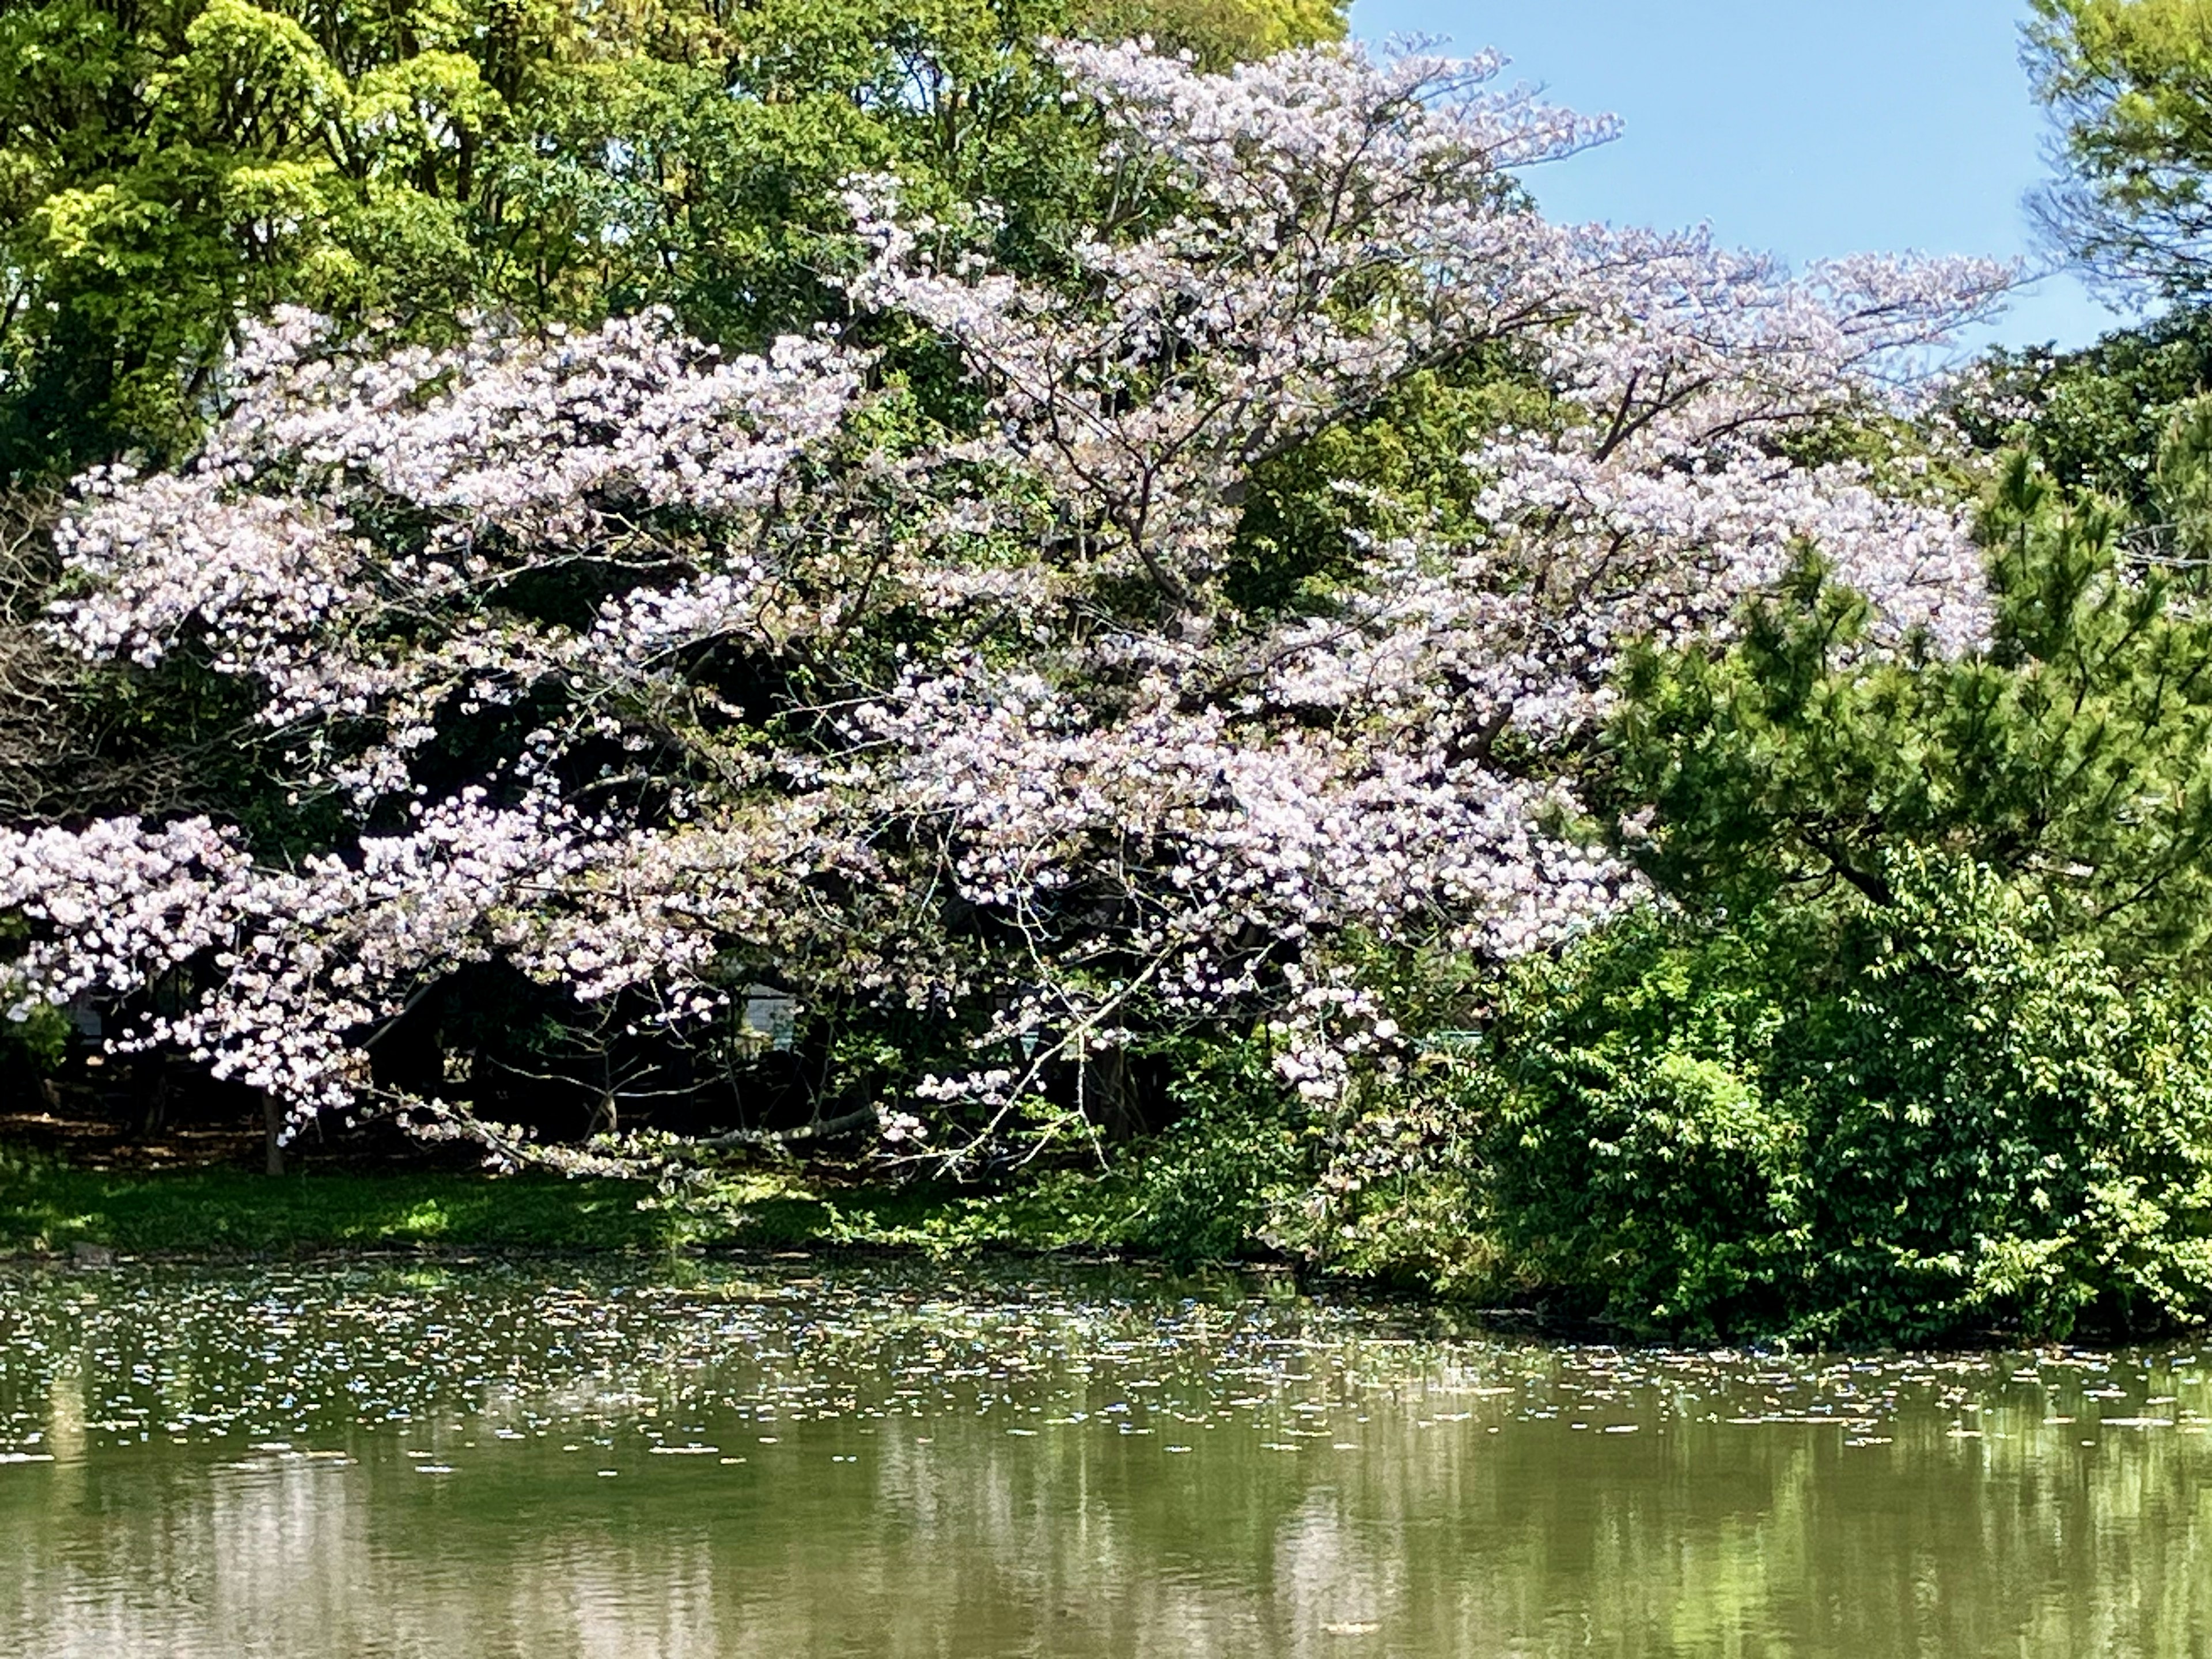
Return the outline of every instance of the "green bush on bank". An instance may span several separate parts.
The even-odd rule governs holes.
[[[2046,907],[1983,866],[1900,859],[1888,872],[1895,903],[1777,911],[1719,926],[1646,911],[1516,975],[1480,1066],[1457,1086],[1485,1131],[1473,1180],[1502,1267],[1578,1312],[1693,1336],[1777,1334],[1850,1342],[1952,1340],[1993,1328],[2060,1337],[2083,1322],[2127,1329],[2191,1320],[2212,1303],[2212,1017],[2198,1000],[2122,978],[2093,945],[2051,939]]]

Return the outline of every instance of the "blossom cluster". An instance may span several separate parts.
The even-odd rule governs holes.
[[[1074,236],[1048,276],[995,262],[988,210],[929,218],[885,179],[854,179],[854,307],[932,332],[973,377],[984,411],[969,429],[889,437],[868,356],[828,335],[722,357],[651,313],[585,332],[371,353],[295,314],[256,334],[233,364],[228,410],[195,461],[173,472],[88,476],[58,532],[74,584],[52,626],[81,652],[149,665],[190,649],[252,689],[313,788],[336,792],[353,828],[295,867],[257,865],[238,836],[203,823],[37,829],[0,837],[0,904],[26,918],[32,944],[3,972],[11,1001],[134,997],[165,972],[179,988],[119,1040],[171,1045],[307,1114],[382,1102],[465,1133],[469,1103],[378,1082],[372,1048],[424,991],[468,963],[503,961],[586,1012],[622,1004],[672,1040],[724,1017],[737,975],[768,975],[809,1002],[974,1015],[974,1069],[927,1075],[882,1119],[909,1148],[936,1115],[990,1122],[1158,1024],[1274,1030],[1283,1083],[1319,1098],[1395,1052],[1395,1024],[1336,970],[1347,935],[1504,957],[1548,947],[1628,899],[1634,878],[1601,848],[1571,785],[1620,651],[1634,640],[1707,638],[1808,551],[1868,599],[1874,647],[1972,652],[1989,624],[1978,555],[1954,504],[1882,492],[1862,469],[1794,461],[1790,442],[1828,421],[1893,410],[1917,357],[1996,300],[2008,274],[1973,262],[1849,261],[1797,278],[1692,237],[1554,225],[1530,207],[1512,172],[1605,137],[1608,128],[1493,87],[1498,64],[1314,48],[1214,76],[1136,46],[1054,47],[1069,100],[1094,112],[1119,213]],[[1470,447],[1471,524],[1364,538],[1332,589],[1279,613],[1246,616],[1227,597],[1255,469],[1376,405],[1416,371],[1460,365],[1498,347],[1548,413]],[[427,756],[490,713],[472,781],[434,784]]]

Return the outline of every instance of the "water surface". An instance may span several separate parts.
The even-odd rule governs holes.
[[[221,1270],[144,1267],[0,1277],[0,1652],[11,1656],[390,1656],[409,1659],[874,1656],[2184,1656],[2206,1653],[2212,1624],[2212,1393],[2197,1350],[1823,1359],[1566,1347],[1452,1334],[1407,1312],[1300,1297],[1267,1283],[1182,1284],[1140,1274],[757,1261],[633,1276],[605,1265]]]

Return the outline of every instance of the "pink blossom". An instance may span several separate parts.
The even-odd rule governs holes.
[[[1602,853],[1571,783],[1630,641],[1710,640],[1808,550],[1870,602],[1874,648],[1978,649],[1990,619],[1979,558],[1956,502],[1882,490],[1859,468],[1792,463],[1782,441],[1820,422],[1898,410],[1920,356],[1995,301],[2007,273],[1973,262],[1852,261],[1793,277],[1704,238],[1552,225],[1527,206],[1510,175],[1610,131],[1491,85],[1498,64],[1304,50],[1214,76],[1135,46],[1052,49],[1130,198],[1122,221],[1076,235],[1053,283],[994,268],[988,207],[940,222],[912,212],[890,179],[852,181],[865,261],[850,296],[940,335],[988,400],[978,428],[897,449],[866,442],[869,362],[828,336],[723,358],[651,313],[580,333],[374,355],[292,313],[248,339],[233,368],[230,408],[198,459],[173,473],[86,477],[60,532],[74,586],[52,625],[86,654],[151,663],[188,646],[253,690],[308,787],[335,791],[357,816],[342,842],[293,868],[257,866],[235,835],[201,822],[40,829],[0,836],[0,902],[29,921],[31,945],[4,969],[16,1009],[183,976],[185,1004],[118,1039],[172,1045],[307,1114],[381,1104],[516,1157],[521,1138],[454,1099],[398,1095],[373,1080],[366,1046],[427,988],[465,963],[501,960],[563,994],[580,1022],[619,1003],[676,1042],[721,1018],[735,973],[770,970],[805,1002],[961,1012],[977,1032],[973,1070],[927,1078],[882,1115],[887,1139],[911,1149],[934,1116],[988,1127],[1150,1029],[1273,1030],[1284,1085],[1319,1100],[1400,1060],[1396,1019],[1349,977],[1352,937],[1506,957],[1549,947],[1637,896],[1630,872]],[[1255,467],[1482,346],[1510,349],[1549,414],[1533,428],[1487,433],[1467,455],[1474,526],[1449,537],[1378,501],[1406,530],[1357,542],[1350,571],[1289,614],[1244,617],[1223,588]],[[469,789],[433,793],[422,762],[443,733],[496,709],[523,732]],[[581,622],[532,610],[529,583],[586,571],[600,596]],[[706,665],[738,663],[753,707]]]

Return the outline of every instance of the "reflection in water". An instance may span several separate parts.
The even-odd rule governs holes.
[[[2205,1652],[2212,1601],[2201,1477],[2212,1397],[2197,1353],[1818,1360],[1564,1348],[1408,1331],[1403,1318],[1242,1285],[1193,1288],[1121,1273],[1024,1279],[754,1263],[641,1285],[592,1268],[122,1272],[0,1279],[0,1654],[34,1656],[703,1656],[1620,1655],[2185,1655]]]

